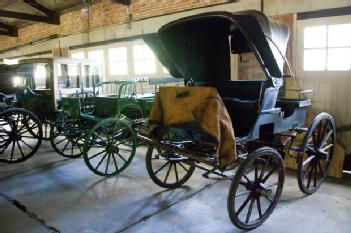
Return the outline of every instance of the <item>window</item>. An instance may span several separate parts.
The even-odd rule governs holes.
[[[47,74],[47,69],[49,68],[47,64],[36,64],[35,67],[34,73],[34,77],[35,89],[45,89],[47,88],[46,81],[48,75]]]
[[[96,50],[88,52],[88,58],[92,60],[104,61],[104,55],[103,50]]]
[[[77,53],[72,53],[71,56],[71,58],[78,59],[85,59],[85,55],[84,52],[75,52]]]
[[[134,68],[134,72],[136,75],[145,74],[154,74],[156,71],[156,61],[155,56],[151,50],[147,45],[134,45],[133,48],[133,54]]]
[[[112,48],[108,50],[109,60],[109,69],[110,75],[127,75],[128,73],[127,51],[127,47],[121,47],[117,48]]]
[[[349,24],[337,24],[317,26],[313,26],[304,28],[303,49],[304,47],[303,56],[304,56],[303,67],[304,71],[351,71],[351,23]]]

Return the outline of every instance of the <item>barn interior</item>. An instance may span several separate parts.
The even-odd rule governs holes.
[[[351,0],[44,0],[1,0],[0,8],[0,232],[190,232],[240,232],[247,229],[256,232],[351,232],[351,98],[348,92],[351,86]],[[229,137],[235,139],[228,149],[233,157],[229,162],[221,157]],[[200,102],[213,98],[219,102]],[[194,105],[206,103],[201,110]],[[175,99],[166,99],[174,93]]]

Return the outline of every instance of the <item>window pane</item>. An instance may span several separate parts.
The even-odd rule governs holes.
[[[313,27],[308,27],[304,29],[304,48],[317,48],[326,47],[327,35],[327,26],[317,26]]]
[[[142,60],[138,60],[134,61],[134,70],[135,74],[143,74],[144,72],[144,61]]]
[[[305,50],[304,53],[304,70],[307,71],[320,71],[325,70],[326,60],[326,50],[322,49],[313,49],[309,50]]]
[[[133,58],[136,59],[142,59],[144,58],[143,53],[144,48],[143,50],[144,45],[134,45],[133,48]]]
[[[110,74],[113,75],[127,75],[128,73],[127,63],[126,61],[122,61],[120,62],[111,62],[110,65]]]
[[[342,24],[338,25],[330,25],[328,29],[328,46],[330,47],[334,47],[351,46],[351,24]]]
[[[109,49],[109,61],[123,61],[127,60],[127,48],[125,47],[121,47],[117,48],[113,48]]]
[[[328,49],[328,58],[327,69],[331,71],[346,71],[351,69],[351,48],[331,48],[333,49]]]
[[[78,53],[73,53],[71,54],[71,58],[78,59],[84,59],[85,57],[85,56],[84,52],[76,52]]]
[[[155,73],[156,69],[155,60],[153,59],[147,59],[149,60],[144,60],[144,73],[147,74],[151,74]]]
[[[104,59],[103,50],[94,50],[96,51],[92,51],[88,52],[88,58],[93,60],[104,61]]]

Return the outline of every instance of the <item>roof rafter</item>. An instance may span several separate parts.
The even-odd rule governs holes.
[[[36,15],[18,12],[4,10],[0,9],[0,17],[11,18],[22,20],[38,22],[42,22],[46,23],[59,25],[60,23],[59,15],[56,12],[49,9],[38,3],[34,0],[24,0],[24,4],[25,3],[36,9],[46,15],[47,16]]]
[[[5,35],[9,36],[16,37],[18,36],[18,32],[16,28],[13,26],[11,26],[2,22],[0,22],[0,35]]]

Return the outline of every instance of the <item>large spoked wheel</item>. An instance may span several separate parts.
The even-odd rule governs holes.
[[[92,128],[87,137],[84,146],[84,160],[89,169],[96,174],[102,176],[113,176],[118,174],[128,167],[134,157],[136,150],[136,136],[133,130],[127,122],[112,118],[103,120],[94,127]],[[131,142],[126,145],[126,141]]]
[[[65,121],[56,123],[50,127],[50,142],[55,151],[64,157],[69,158],[78,158],[82,155],[86,132],[86,128],[82,121],[78,120],[69,120]]]
[[[146,165],[147,171],[151,179],[159,186],[165,188],[176,188],[182,185],[190,178],[194,171],[195,167],[195,163],[187,158],[180,154],[167,151],[150,144],[147,151],[146,158]],[[160,142],[174,139],[175,136],[169,132],[161,137]]]
[[[248,157],[239,168],[231,184],[228,196],[227,205],[229,216],[233,224],[239,228],[245,230],[250,230],[259,226],[270,216],[277,204],[282,192],[284,181],[285,171],[281,157],[277,151],[271,148],[265,147],[257,150],[248,156]]]
[[[132,103],[130,104],[128,104],[122,108],[118,117],[121,120],[132,122],[134,120],[140,119],[143,118],[143,112],[140,106],[136,104]],[[136,146],[139,146],[144,142],[136,138]],[[132,146],[130,145],[134,142],[130,141],[126,141],[124,144],[128,146]]]
[[[22,162],[26,160],[35,154],[40,146],[42,141],[42,126],[40,120],[32,113],[24,109],[14,108],[0,113],[0,162],[13,163],[17,163]]]
[[[311,194],[318,190],[318,189],[327,176],[333,157],[336,141],[336,132],[334,120],[328,113],[322,113],[317,115],[308,129],[303,141],[298,159],[298,165],[297,174],[298,184],[301,191],[306,194]]]

